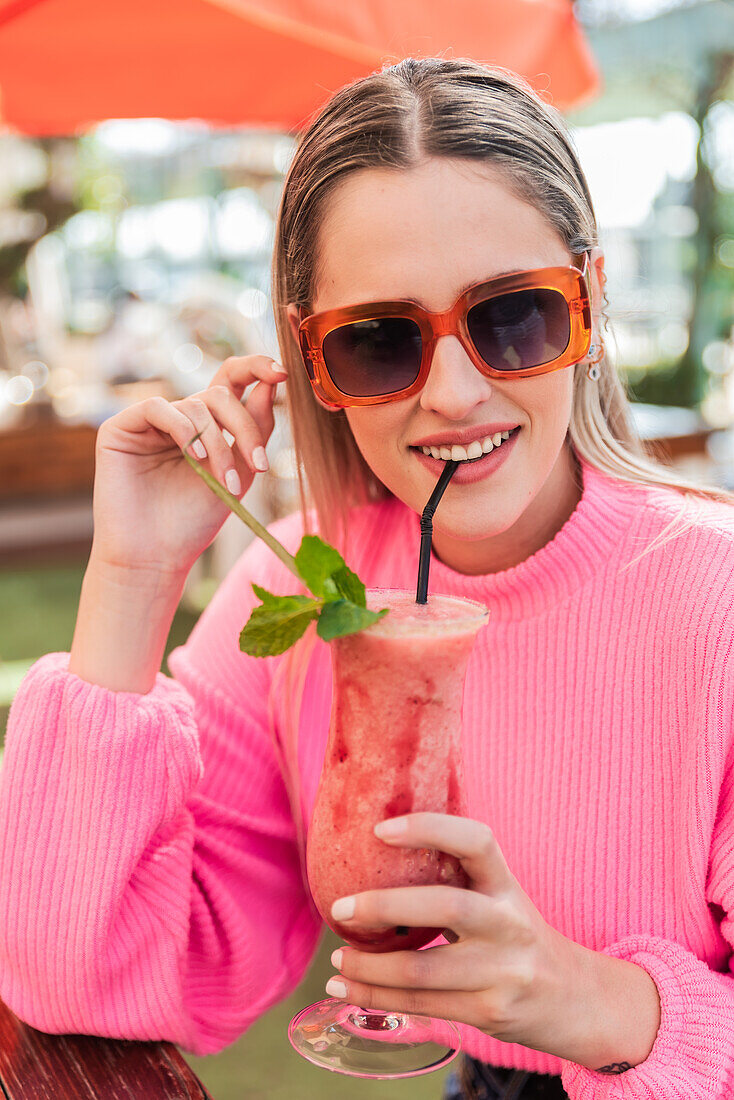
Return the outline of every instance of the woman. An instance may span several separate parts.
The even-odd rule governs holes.
[[[187,570],[222,524],[227,512],[183,461],[181,451],[197,429],[199,458],[238,496],[265,466],[274,392],[285,375],[295,440],[315,508],[273,525],[291,551],[310,525],[337,544],[368,586],[409,587],[415,583],[419,514],[449,454],[462,461],[436,513],[431,587],[486,602],[491,614],[472,655],[466,684],[464,745],[470,818],[409,814],[384,842],[444,849],[462,858],[472,889],[428,896],[425,888],[372,892],[336,903],[357,922],[446,927],[452,942],[423,951],[372,955],[340,948],[328,990],[370,1008],[411,1009],[460,1022],[467,1059],[447,1096],[723,1098],[734,1085],[734,986],[729,971],[734,883],[732,748],[733,500],[722,491],[694,489],[648,459],[633,434],[624,393],[602,345],[603,263],[588,189],[561,118],[514,75],[465,60],[407,60],[339,91],[303,133],[286,179],[276,233],[273,297],[284,368],[260,355],[226,361],[208,389],[190,399],[144,401],[107,421],[99,432],[94,537],[71,654],[48,654],[29,671],[14,704],[2,777],[0,993],[14,1011],[40,1029],[174,1040],[198,1054],[221,1049],[295,985],[311,959],[320,929],[301,880],[296,836],[313,803],[326,737],[330,701],[329,650],[317,643],[305,678],[297,752],[300,804],[292,814],[274,742],[291,723],[287,658],[248,659],[238,648],[238,634],[253,605],[252,581],[278,592],[293,591],[290,575],[260,542],[247,549],[184,645],[170,658],[175,681],[156,673]]]

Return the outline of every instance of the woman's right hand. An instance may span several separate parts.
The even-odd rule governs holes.
[[[202,433],[190,451],[215,478],[239,499],[249,488],[257,471],[267,469],[264,447],[274,427],[273,403],[276,385],[287,377],[281,366],[263,354],[229,358],[223,363],[207,388],[187,398],[170,402],[159,396],[133,404],[103,423],[97,435],[94,498],[94,560],[126,570],[184,577],[231,513],[185,460],[182,453],[197,433]],[[224,428],[235,438],[230,449],[222,434]],[[256,382],[245,403],[241,401],[245,388]]]

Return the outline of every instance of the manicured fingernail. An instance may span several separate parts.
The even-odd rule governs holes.
[[[326,983],[325,990],[329,995],[340,998],[346,997],[347,989],[344,982],[336,978],[332,978]]]
[[[331,956],[331,962],[334,967],[339,970],[341,969],[343,956],[343,949],[336,949]]]
[[[287,376],[287,372],[285,368],[279,363],[273,361],[272,368],[275,373],[280,373]]]
[[[269,469],[269,465],[266,453],[263,447],[259,446],[254,449],[252,453],[252,460],[254,465],[257,470],[264,472]]]
[[[225,475],[225,485],[231,494],[239,498],[242,493],[241,483],[240,478],[236,470],[230,468]]]
[[[408,823],[406,817],[398,817],[377,823],[374,828],[374,832],[379,838],[386,839],[395,838],[406,832]]]
[[[355,898],[351,896],[339,899],[333,904],[331,912],[333,919],[339,921],[351,919],[354,915],[356,906]]]
[[[196,457],[200,459],[204,459],[208,456],[206,450],[201,440],[197,440],[192,443],[191,449]]]

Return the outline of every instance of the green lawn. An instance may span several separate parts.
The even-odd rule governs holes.
[[[338,942],[329,932],[304,982],[293,995],[256,1022],[242,1038],[221,1053],[203,1058],[186,1057],[215,1100],[398,1100],[439,1100],[446,1071],[407,1081],[368,1081],[344,1077],[312,1066],[293,1051],[287,1039],[287,1024],[293,1014],[308,1004],[325,996],[324,984],[332,972],[328,957]],[[84,567],[81,563],[61,566],[0,572],[0,741],[1,745],[12,691],[30,662],[45,653],[70,648]],[[174,621],[166,652],[185,641],[195,621],[195,615],[180,608]]]
[[[12,689],[30,663],[44,653],[69,650],[71,644],[85,563],[80,561],[72,564],[0,571],[0,606],[2,613],[0,620],[0,745],[3,739]],[[197,617],[186,609],[179,609],[174,620],[166,649],[166,654],[186,639]]]

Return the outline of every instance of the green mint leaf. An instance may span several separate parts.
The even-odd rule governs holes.
[[[327,601],[332,601],[340,598],[340,594],[332,575],[323,582],[323,598]]]
[[[310,622],[317,618],[324,601],[303,595],[277,596],[257,585],[253,584],[253,590],[262,603],[253,610],[240,635],[240,649],[249,655],[259,657],[279,655],[292,646],[305,632]]]
[[[362,608],[366,608],[366,591],[365,586],[354,572],[345,565],[330,576],[331,580],[340,596]]]
[[[315,535],[305,535],[302,540],[299,548],[295,555],[295,561],[300,576],[308,588],[314,595],[331,599],[338,597],[338,592],[334,585],[327,584],[334,573],[346,568],[345,563],[338,551]]]
[[[253,582],[252,587],[255,594],[264,606],[279,608],[283,599],[292,599],[292,596],[282,596],[274,594],[265,589]],[[307,600],[311,597],[305,597]]]
[[[325,603],[318,620],[317,631],[319,637],[328,642],[335,638],[355,633],[371,625],[387,614],[387,609],[375,612],[355,604],[349,600],[342,599]]]
[[[307,587],[313,594],[330,601],[344,598],[364,608],[366,604],[365,587],[356,574],[348,568],[340,554],[332,547],[317,536],[308,535],[303,537],[300,547],[295,556],[296,564],[300,575]]]

